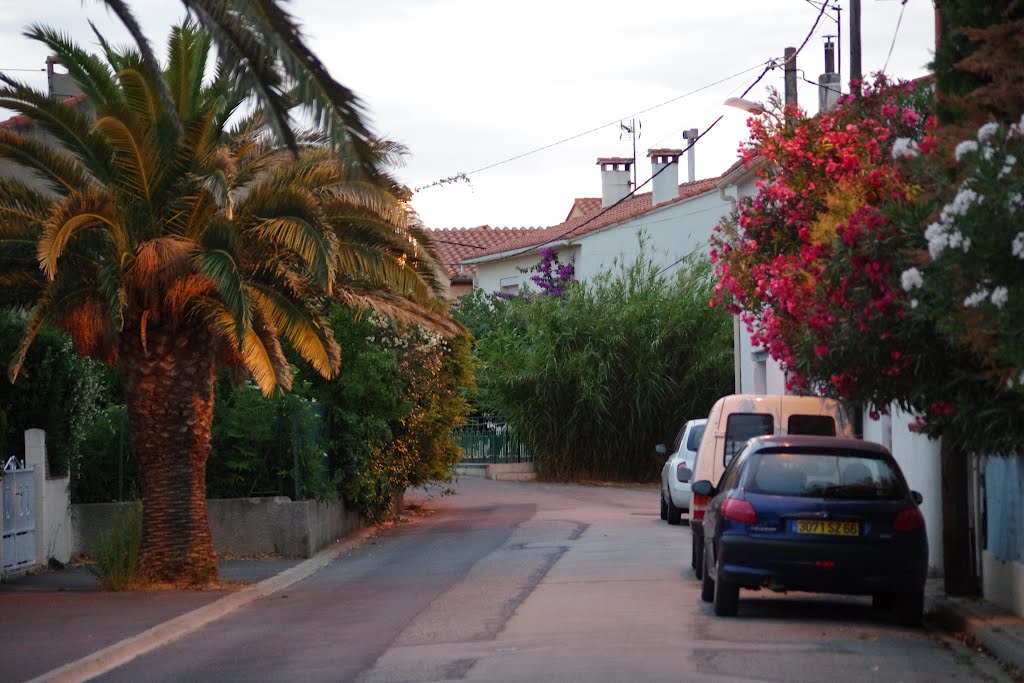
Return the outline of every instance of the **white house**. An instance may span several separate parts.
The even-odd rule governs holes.
[[[546,228],[507,230],[503,233],[505,240],[479,248],[477,254],[462,258],[459,263],[465,272],[473,272],[473,285],[489,292],[515,292],[522,286],[531,287],[530,274],[522,272],[536,266],[540,260],[539,251],[546,247],[554,249],[562,263],[574,261],[576,278],[584,281],[613,266],[615,262],[631,264],[638,254],[640,233],[645,234],[648,257],[671,273],[683,257],[693,252],[707,253],[711,230],[730,206],[715,189],[718,178],[678,183],[678,164],[682,149],[652,149],[647,153],[652,165],[652,191],[630,195],[633,158],[598,158],[602,182],[602,198],[577,198],[563,222]],[[444,231],[437,239],[443,245],[445,240],[457,240],[464,231]],[[469,235],[464,235],[464,242],[473,240]]]

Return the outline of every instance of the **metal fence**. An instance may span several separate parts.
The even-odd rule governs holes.
[[[464,451],[463,463],[498,463],[529,462],[533,459],[522,441],[513,434],[503,422],[484,417],[470,418],[465,427],[456,430],[454,437]]]

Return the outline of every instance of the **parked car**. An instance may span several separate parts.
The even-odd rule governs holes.
[[[704,478],[693,483],[693,492],[710,497],[703,524],[704,547],[701,597],[722,617],[737,614],[740,589],[794,590],[872,596],[874,605],[895,615],[904,624],[918,624],[922,617],[928,553],[925,523],[919,508],[921,494],[910,491],[898,465],[885,446],[860,440],[809,436],[753,437],[730,464],[717,486]]]
[[[853,425],[840,403],[832,399],[804,396],[736,394],[722,397],[711,407],[706,428],[706,438],[701,441],[691,482],[702,479],[718,482],[725,468],[749,438],[762,435],[810,434],[825,436],[854,436]],[[704,513],[708,498],[694,493],[691,500],[690,516],[691,540],[691,564],[698,580],[702,575],[703,539],[702,528]]]
[[[681,522],[681,513],[689,511],[691,494],[690,485],[696,452],[701,440],[707,420],[703,419],[688,420],[680,430],[674,443],[675,448],[664,464],[661,474],[661,518],[670,524],[677,525]]]

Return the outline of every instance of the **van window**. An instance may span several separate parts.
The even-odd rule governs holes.
[[[774,434],[774,422],[772,414],[740,413],[733,413],[728,416],[725,435],[724,462],[727,466],[734,455],[740,451],[748,440],[757,436]]]
[[[795,434],[825,436],[836,436],[836,431],[835,422],[833,417],[829,415],[790,415],[788,422],[787,434]]]
[[[702,437],[705,431],[706,425],[694,425],[691,429],[687,438],[686,449],[689,451],[693,452],[697,451]]]

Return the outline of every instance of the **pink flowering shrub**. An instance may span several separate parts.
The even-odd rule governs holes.
[[[746,164],[757,164],[758,192],[741,203],[734,215],[715,228],[711,254],[719,281],[712,303],[739,315],[757,344],[787,369],[789,389],[837,396],[883,409],[906,394],[915,372],[906,334],[898,332],[910,302],[900,283],[913,239],[889,216],[890,205],[911,202],[918,190],[893,159],[933,149],[927,92],[917,92],[911,83],[889,83],[881,76],[858,97],[844,97],[833,112],[811,117],[790,106],[778,121],[767,115],[750,121],[751,139],[742,151]]]

